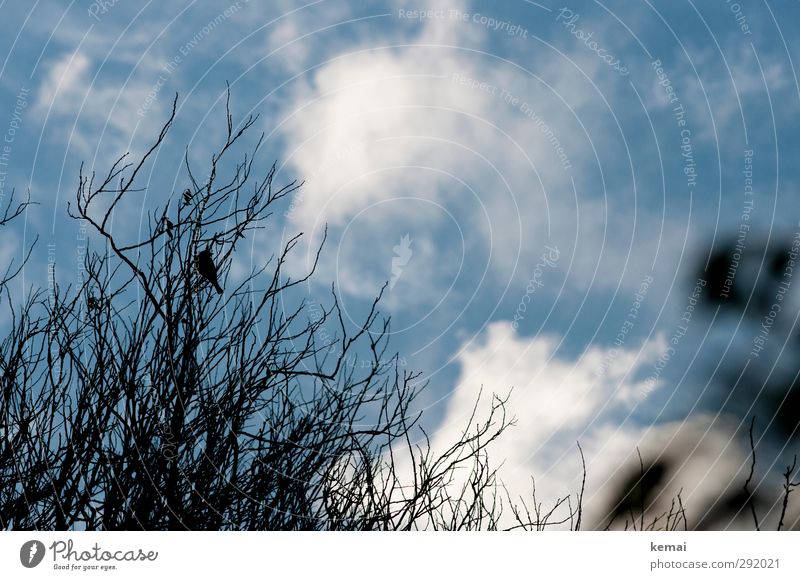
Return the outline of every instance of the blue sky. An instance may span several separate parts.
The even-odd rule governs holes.
[[[710,457],[731,456],[713,464],[723,471],[737,466],[743,450],[725,445],[753,408],[733,408],[728,420],[718,413],[729,379],[714,369],[719,361],[746,359],[760,322],[726,311],[714,318],[698,310],[682,324],[711,241],[735,237],[747,213],[748,247],[759,275],[765,240],[798,231],[796,164],[800,100],[792,22],[798,22],[799,5],[785,2],[551,2],[385,1],[136,3],[132,1],[2,3],[0,91],[5,118],[0,125],[7,146],[1,195],[29,190],[35,205],[21,222],[1,232],[4,264],[22,252],[38,234],[37,249],[18,288],[45,282],[49,246],[65,279],[73,276],[80,234],[64,203],[74,195],[80,163],[101,173],[124,151],[142,152],[166,117],[174,93],[180,94],[176,125],[147,174],[148,192],[115,225],[122,236],[138,236],[147,210],[184,187],[183,152],[199,165],[209,158],[223,124],[225,82],[230,82],[235,115],[260,114],[258,128],[267,134],[264,163],[277,160],[280,180],[306,179],[300,194],[277,213],[271,228],[254,237],[240,268],[268,257],[281,242],[300,230],[308,237],[289,269],[300,274],[327,223],[330,235],[312,293],[322,297],[334,280],[345,309],[356,318],[385,281],[393,280],[383,310],[392,316],[392,346],[431,381],[421,401],[437,442],[457,432],[477,391],[505,393],[513,387],[512,408],[520,424],[496,455],[506,458],[507,479],[523,488],[532,472],[547,481],[546,494],[573,490],[579,465],[575,442],[582,441],[595,490],[612,479],[636,447],[658,449],[698,431]],[[790,300],[771,338],[770,349],[749,366],[756,384],[792,374],[796,341],[780,342],[794,332],[797,300]],[[698,490],[719,477],[708,469],[694,474]]]

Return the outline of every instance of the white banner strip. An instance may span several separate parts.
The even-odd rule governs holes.
[[[376,578],[385,579],[438,578],[494,580],[508,578],[577,577],[573,574],[590,574],[596,578],[740,578],[771,579],[800,577],[800,535],[795,532],[736,532],[668,533],[646,532],[446,533],[442,532],[382,533],[285,532],[0,532],[0,578],[49,578],[53,577],[130,579],[175,577],[188,578],[248,577],[292,579],[318,578],[333,579]]]

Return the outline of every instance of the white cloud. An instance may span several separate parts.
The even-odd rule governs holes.
[[[654,362],[664,347],[663,340],[658,339],[638,350],[618,349],[614,354],[599,347],[591,347],[577,360],[565,360],[557,355],[558,336],[541,336],[530,339],[519,337],[507,322],[496,322],[489,325],[484,335],[459,353],[458,358],[462,368],[455,391],[448,400],[446,418],[436,436],[436,441],[447,441],[461,429],[482,389],[502,392],[506,386],[513,389],[509,403],[518,424],[507,433],[493,453],[507,462],[509,473],[524,483],[533,472],[554,486],[543,490],[546,495],[563,493],[575,479],[577,471],[570,477],[553,477],[552,471],[565,459],[574,465],[576,440],[583,439],[582,435],[612,415],[618,418],[632,392],[644,388],[644,383],[634,378],[637,370]]]
[[[166,100],[171,104],[169,92],[156,84],[158,78],[156,62],[146,58],[135,76],[122,83],[110,75],[94,76],[94,62],[90,55],[76,51],[65,53],[43,64],[44,73],[38,89],[34,109],[41,117],[45,127],[59,127],[57,133],[82,157],[105,168],[126,151],[132,151],[145,140],[152,141],[157,135],[157,128],[165,119]],[[151,90],[157,96],[141,116],[136,112],[144,107]]]
[[[499,473],[513,497],[524,497],[530,505],[531,476],[535,477],[537,500],[552,507],[557,498],[579,492],[582,474],[577,442],[583,447],[587,468],[584,520],[589,527],[600,526],[622,482],[639,471],[638,447],[646,464],[661,459],[671,467],[664,480],[664,485],[648,517],[665,512],[680,491],[691,527],[698,524],[715,498],[741,487],[743,470],[749,467],[747,450],[735,434],[739,424],[713,415],[696,415],[684,421],[667,422],[648,427],[636,421],[635,399],[629,395],[645,386],[640,372],[649,370],[667,345],[661,336],[638,347],[620,348],[614,357],[600,347],[591,347],[575,360],[558,355],[558,336],[518,337],[508,323],[492,323],[477,343],[468,346],[457,356],[462,368],[454,394],[448,400],[446,417],[433,438],[433,448],[441,450],[460,435],[482,388],[484,404],[477,417],[485,416],[491,390],[504,394],[501,384],[514,388],[508,405],[517,422],[489,449],[494,465],[503,463]],[[778,497],[779,487],[771,473],[763,482],[766,498]],[[749,522],[740,520],[716,525],[749,526]],[[753,482],[761,482],[761,474]]]
[[[78,51],[70,53],[65,53],[48,64],[46,76],[42,81],[37,92],[37,98],[33,108],[39,111],[51,111],[55,113],[72,112],[80,102],[86,93],[89,83],[89,74],[90,60],[86,55]]]
[[[285,18],[280,23],[275,25],[268,35],[267,48],[269,52],[276,52],[275,57],[269,62],[278,64],[288,70],[295,72],[302,70],[310,52],[309,46],[301,37],[303,33],[296,18]]]
[[[607,65],[580,47],[568,55],[575,66],[530,39],[515,39],[516,65],[485,51],[491,33],[478,24],[443,17],[417,21],[398,19],[403,48],[372,48],[368,38],[293,84],[279,131],[286,138],[289,173],[308,180],[292,211],[288,229],[312,233],[310,247],[314,249],[326,222],[331,226],[329,243],[336,248],[341,232],[356,219],[368,232],[417,215],[414,208],[396,204],[396,212],[361,212],[383,201],[412,197],[443,205],[453,215],[468,241],[490,252],[491,283],[502,289],[510,282],[524,286],[530,268],[546,244],[555,241],[573,263],[569,288],[584,290],[590,286],[634,288],[651,265],[660,241],[651,234],[659,229],[661,217],[650,213],[646,204],[635,205],[630,184],[621,192],[616,183],[604,182],[615,191],[602,191],[595,153],[599,155],[606,176],[629,174],[628,160],[623,156],[609,157],[608,152],[626,147],[604,100],[613,103],[627,85],[617,76],[610,76]],[[365,272],[356,254],[341,256],[326,274],[348,280],[361,280]],[[425,232],[412,232],[412,237],[439,239],[448,219],[424,222]],[[350,284],[346,290],[362,297],[374,294],[374,284]],[[663,244],[658,249],[662,260],[681,248]],[[427,290],[438,297],[448,289],[431,283]],[[569,176],[574,175],[578,191],[574,194]],[[466,263],[475,272],[482,264]],[[449,8],[468,9],[467,3]]]

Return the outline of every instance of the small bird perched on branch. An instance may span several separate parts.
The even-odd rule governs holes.
[[[198,271],[202,278],[203,278],[211,284],[219,294],[223,294],[223,288],[218,284],[217,268],[213,260],[211,249],[210,246],[196,255],[196,266]]]
[[[170,239],[173,239],[174,235],[173,234],[173,229],[175,228],[175,224],[165,216],[163,219],[163,231],[165,231]]]

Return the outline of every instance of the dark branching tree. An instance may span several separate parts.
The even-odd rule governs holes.
[[[532,501],[507,492],[489,458],[489,448],[514,422],[506,413],[506,399],[493,397],[485,416],[479,416],[479,400],[457,439],[434,449],[413,406],[425,382],[388,349],[389,321],[379,314],[380,293],[357,325],[345,320],[333,287],[325,304],[309,303],[306,290],[320,260],[324,242],[317,249],[306,274],[293,280],[286,266],[301,240],[298,234],[244,277],[230,276],[231,266],[255,231],[267,227],[280,201],[298,192],[300,182],[277,185],[275,164],[263,171],[258,160],[263,134],[248,153],[238,157],[257,118],[234,123],[228,94],[225,132],[201,179],[185,154],[186,189],[162,206],[150,209],[146,231],[130,239],[112,224],[129,208],[142,206],[147,185],[142,176],[165,141],[175,118],[177,99],[156,140],[138,160],[122,155],[102,177],[81,171],[76,195],[67,210],[90,234],[80,282],[64,287],[53,272],[48,289],[27,291],[22,301],[9,288],[31,256],[32,247],[0,275],[0,287],[8,314],[0,347],[0,527],[5,529],[174,530],[267,530],[544,529],[555,527],[582,528],[586,470],[579,493],[544,508],[533,489]],[[599,528],[674,529],[714,527],[706,521],[689,521],[680,496],[658,508],[659,487],[671,477],[668,463],[641,459],[635,471],[623,482]],[[750,477],[734,498],[721,497],[715,510],[752,512],[756,528],[763,521]],[[798,522],[786,517],[790,494],[797,488],[795,464],[786,470],[779,529],[797,528]],[[14,203],[13,196],[0,212],[0,227],[22,216],[30,202]]]
[[[327,304],[311,311],[301,292],[319,263],[321,246],[306,276],[294,280],[284,272],[299,235],[238,284],[228,275],[235,254],[254,230],[265,227],[278,201],[296,192],[301,183],[275,184],[276,166],[259,174],[257,156],[264,135],[239,162],[229,159],[257,120],[252,116],[235,125],[227,95],[227,129],[201,180],[185,155],[187,189],[163,207],[150,210],[147,234],[130,240],[111,228],[115,217],[143,200],[143,170],[166,139],[176,114],[176,104],[154,143],[137,161],[121,156],[103,178],[82,172],[69,214],[87,226],[91,240],[81,284],[62,287],[56,278],[48,292],[35,292],[19,306],[5,290],[11,313],[10,329],[0,349],[0,526],[6,529],[85,530],[164,529],[490,529],[499,527],[504,507],[518,527],[537,529],[560,523],[580,528],[580,501],[571,502],[568,517],[557,520],[538,505],[533,516],[513,503],[489,461],[486,448],[512,423],[502,398],[494,398],[487,417],[472,416],[459,439],[435,453],[411,406],[424,383],[387,350],[388,321],[379,315],[379,295],[357,327],[346,323],[333,289]],[[6,211],[4,223],[24,211],[24,205]],[[2,287],[18,272],[8,271]]]

